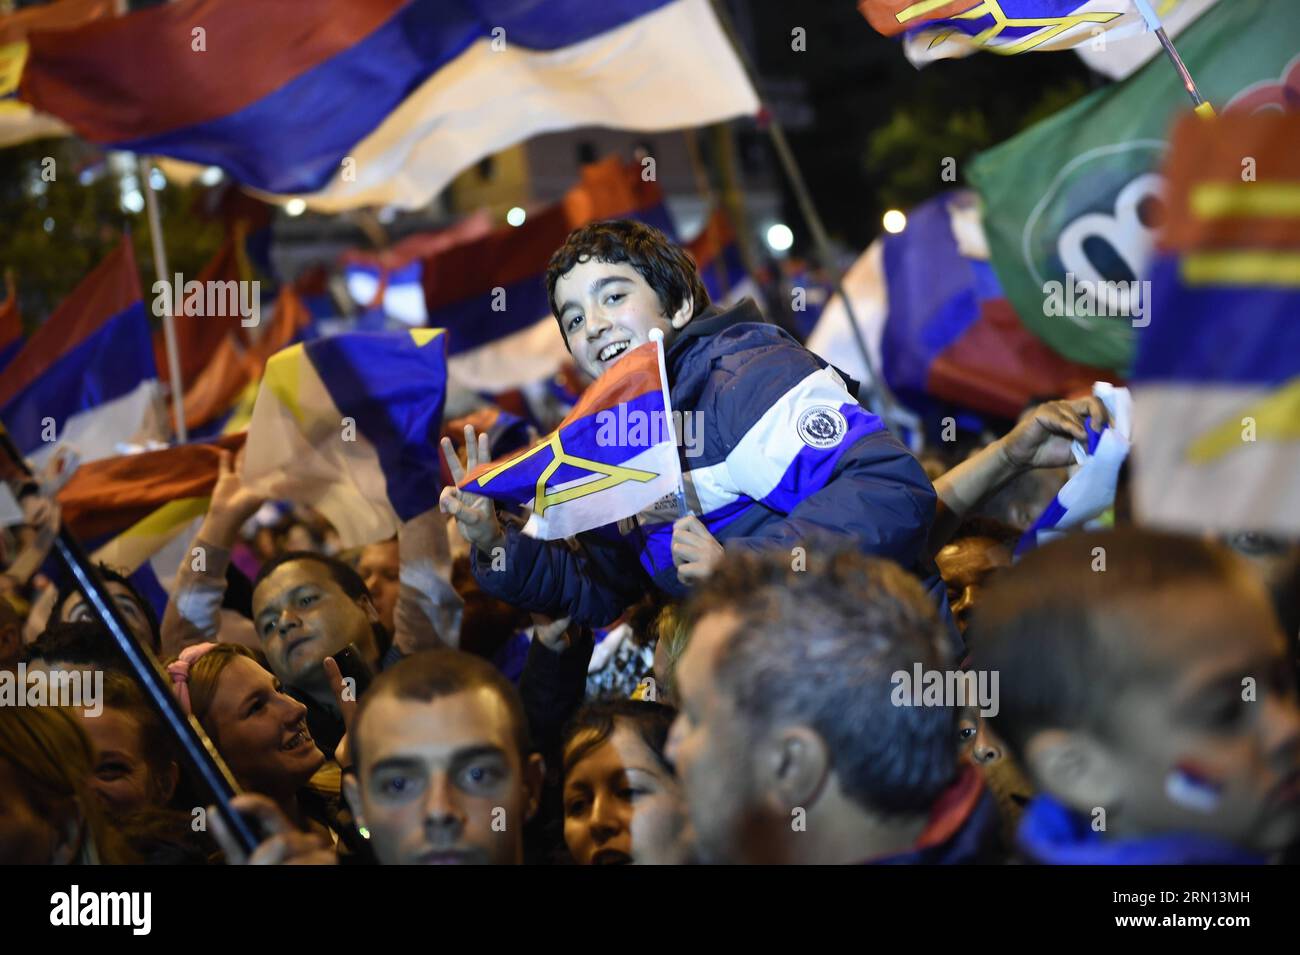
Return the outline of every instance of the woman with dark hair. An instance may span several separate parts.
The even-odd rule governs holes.
[[[681,788],[663,753],[676,711],[658,703],[620,699],[591,703],[579,711],[565,732],[562,750],[564,838],[570,853],[577,864],[679,864],[691,861],[692,839],[687,809]]]

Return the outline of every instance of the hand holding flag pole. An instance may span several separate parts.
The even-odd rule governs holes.
[[[1215,112],[1211,104],[1202,96],[1196,83],[1163,26],[1159,16],[1148,0],[1133,0],[1149,29],[1153,32],[1180,76],[1193,102],[1197,114],[1207,118],[1215,116]]]

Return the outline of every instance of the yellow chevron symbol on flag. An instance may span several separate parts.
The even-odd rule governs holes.
[[[556,431],[547,439],[520,456],[484,473],[478,480],[479,487],[486,487],[489,482],[541,451],[548,449],[552,452],[552,460],[539,476],[536,485],[533,510],[536,515],[543,516],[548,508],[593,494],[605,491],[630,481],[644,483],[659,477],[657,473],[592,460],[568,454],[563,448],[560,432]],[[605,476],[599,479],[551,493],[547,491],[548,481],[561,466],[565,464]]]
[[[1193,442],[1187,450],[1187,461],[1196,464],[1209,464],[1243,447],[1242,418],[1254,418],[1256,440],[1283,442],[1300,440],[1300,376],[1279,390],[1211,429]]]
[[[1009,17],[1002,9],[1000,0],[983,0],[964,12],[953,15],[950,19],[976,20],[991,16],[994,22],[989,28],[978,34],[970,37],[960,34],[963,39],[1003,55],[1013,55],[1029,51],[1051,40],[1060,34],[1086,23],[1104,24],[1124,15],[1125,10],[1099,11],[1044,17]],[[943,5],[935,0],[925,0],[907,7],[896,15],[899,23],[905,23],[931,12]],[[1001,35],[1006,29],[1037,27],[1043,28],[1013,43],[992,45],[990,41]],[[959,31],[946,30],[934,37],[930,44],[931,48],[942,43]]]

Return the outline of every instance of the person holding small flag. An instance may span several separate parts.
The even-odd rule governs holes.
[[[490,462],[486,441],[467,426],[464,466],[446,438],[442,446],[455,483],[442,491],[441,505],[474,548],[473,571],[484,591],[515,606],[596,626],[608,624],[653,585],[674,596],[708,575],[725,552],[784,549],[796,567],[811,546],[852,546],[920,571],[945,618],[949,618],[943,587],[925,552],[936,495],[920,464],[855,397],[856,385],[774,325],[766,324],[751,300],[723,311],[713,306],[691,259],[660,231],[633,220],[592,223],[573,232],[551,259],[546,276],[548,298],[574,362],[597,382],[553,436],[500,462]],[[620,432],[643,406],[673,422],[671,467],[663,468],[650,450],[629,457],[633,436]],[[493,501],[524,506],[532,513],[525,528],[503,525]],[[655,347],[664,355],[655,374]],[[649,489],[637,501],[629,489]]]

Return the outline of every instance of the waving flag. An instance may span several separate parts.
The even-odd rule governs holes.
[[[209,507],[211,491],[217,479],[220,450],[236,451],[245,442],[242,434],[207,443],[193,443],[157,451],[101,459],[81,466],[57,495],[65,525],[92,553],[92,558],[126,574],[155,605],[161,618],[176,570]]]
[[[921,413],[935,401],[1012,420],[1034,399],[1086,390],[1107,371],[1070,362],[1055,353],[1025,328],[1007,299],[989,261],[979,210],[971,193],[959,191],[940,195],[909,212],[905,231],[879,239],[847,272],[844,282],[874,361],[900,402]],[[861,382],[869,378],[838,298],[830,301],[807,346]]]
[[[706,0],[484,0],[472,4],[430,0],[181,0],[63,33],[34,35],[20,93],[23,100],[65,121],[86,139],[113,147],[220,166],[244,185],[282,196],[299,195],[322,212],[380,203],[418,209],[436,195],[456,174],[484,157],[538,133],[589,125],[652,131],[697,126],[758,112],[758,100]]]
[[[10,283],[5,301],[0,302],[0,372],[4,369],[21,348],[24,342],[24,333],[17,302],[16,292]]]
[[[1176,527],[1232,531],[1253,530],[1300,534],[1300,311],[1300,109],[1285,113],[1227,114],[1212,122],[1183,121],[1174,137],[1168,167],[1167,222],[1153,279],[1152,325],[1140,332],[1134,378],[1139,445],[1135,504],[1142,521]],[[1254,160],[1257,178],[1243,180],[1243,156]]]
[[[415,329],[396,333],[348,333],[293,346],[273,356],[267,364],[248,431],[242,477],[249,486],[273,498],[288,500],[315,508],[336,527],[344,547],[358,546],[394,535],[399,525],[437,506],[441,465],[438,444],[446,387],[445,336],[441,329]]]
[[[984,199],[985,225],[997,275],[1022,322],[1056,352],[1076,362],[1112,369],[1125,376],[1131,368],[1137,332],[1131,317],[1118,316],[1095,291],[1104,283],[1147,281],[1154,249],[1161,184],[1159,173],[1170,129],[1187,104],[1187,91],[1165,62],[1150,62],[1128,81],[1100,89],[1006,142],[977,156],[967,167],[967,177]],[[1287,108],[1296,98],[1296,58],[1300,51],[1300,20],[1293,5],[1265,0],[1230,0],[1207,9],[1180,37],[1179,49],[1204,94],[1221,111]],[[1048,286],[1066,287],[1072,284],[1083,291],[1081,308],[1071,308],[1067,316],[1047,307]]]
[[[875,29],[885,35],[905,34],[905,55],[918,66],[939,59],[961,57],[981,49],[1005,55],[1067,49],[1088,43],[1104,30],[1110,39],[1120,39],[1146,31],[1145,22],[1131,0],[859,0],[859,9]],[[1160,15],[1175,10],[1185,0],[1151,0]]]
[[[54,117],[38,112],[15,97],[29,54],[28,36],[37,31],[66,29],[99,19],[119,15],[125,8],[125,0],[58,0],[38,6],[27,7],[0,17],[0,148],[43,137],[67,135],[70,131],[66,125]]]
[[[524,533],[543,539],[561,539],[621,520],[675,497],[681,487],[682,472],[663,385],[659,344],[651,342],[630,351],[588,389],[557,430],[530,448],[481,465],[465,476],[459,485],[464,490],[530,510]]]
[[[228,332],[184,396],[184,412],[191,441],[220,434],[232,434],[247,427],[256,393],[267,359],[305,337],[310,337],[311,317],[305,304],[293,286],[285,285],[280,289],[269,322],[264,322],[260,336],[252,345],[245,347],[233,330]]]
[[[20,450],[40,464],[60,442],[70,442],[86,462],[117,453],[116,448],[156,421],[158,388],[150,331],[130,242],[126,237],[77,287],[33,335],[13,359],[0,383],[0,415]]]
[[[425,326],[428,322],[422,280],[423,268],[422,261],[456,245],[482,237],[492,231],[493,219],[487,209],[481,209],[450,226],[433,232],[409,235],[385,250],[350,250],[340,258],[348,294],[357,305],[368,310],[379,310],[385,317],[414,326]]]

